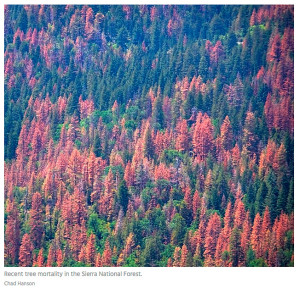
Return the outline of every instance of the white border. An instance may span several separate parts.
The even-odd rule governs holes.
[[[143,277],[137,278],[109,278],[99,277],[95,279],[90,277],[72,278],[66,278],[62,279],[54,278],[36,278],[36,285],[30,287],[62,287],[66,285],[76,287],[115,287],[115,285],[122,287],[146,287],[150,286],[163,287],[186,287],[186,285],[190,285],[194,287],[230,287],[234,288],[247,287],[270,287],[274,288],[291,287],[297,287],[300,271],[298,263],[299,251],[298,247],[299,243],[299,216],[295,208],[295,267],[291,268],[206,268],[202,267],[198,268],[112,268],[116,271],[142,271]],[[4,4],[18,4],[22,5],[35,4],[81,4],[85,5],[92,4],[181,4],[206,4],[210,5],[215,4],[239,4],[246,5],[250,4],[254,5],[263,4],[294,4],[295,18],[295,52],[298,51],[299,43],[297,33],[299,27],[298,8],[300,2],[294,1],[243,1],[203,1],[142,1],[117,1],[113,0],[107,1],[82,1],[74,0],[60,1],[56,0],[48,1],[28,1],[22,0],[16,1],[10,0],[6,0],[0,6],[1,14],[0,18],[1,36],[0,45],[2,53],[4,53]],[[4,279],[4,271],[27,271],[31,272],[46,271],[57,271],[57,268],[10,268],[4,267],[4,226],[2,223],[2,229],[0,235],[0,287],[10,287],[3,285]],[[2,96],[0,107],[0,120],[3,131],[0,135],[1,141],[1,154],[2,164],[4,161],[4,96]],[[73,268],[59,268],[59,271],[75,271],[80,272],[84,270],[91,271],[108,271],[113,270],[110,268]],[[297,127],[299,123],[299,116],[295,112],[295,148],[298,148],[299,140],[299,135]],[[4,192],[0,193],[0,222],[4,223]],[[2,80],[0,82],[2,95],[4,95],[4,57],[0,59]],[[299,189],[299,180],[295,177],[295,207],[299,207],[298,187]],[[295,176],[299,172],[299,149],[295,149]],[[1,191],[4,191],[4,164],[0,165],[1,173],[0,183]],[[298,63],[297,53],[295,53],[295,75],[294,79],[297,79]],[[294,111],[299,108],[298,98],[294,97],[295,106]],[[295,96],[299,90],[295,80]],[[30,276],[26,281],[31,281]]]

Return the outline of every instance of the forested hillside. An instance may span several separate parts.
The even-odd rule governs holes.
[[[294,266],[294,6],[237,6],[233,5],[203,6],[85,6],[5,5],[4,63],[5,151],[5,266],[287,266]]]

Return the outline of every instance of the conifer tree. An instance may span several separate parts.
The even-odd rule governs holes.
[[[24,236],[23,236],[20,248],[19,261],[19,265],[22,267],[30,267],[32,264],[32,257],[33,247],[32,243],[28,234],[24,234]]]
[[[33,244],[35,248],[40,248],[42,243],[43,228],[44,230],[43,223],[42,198],[40,193],[37,192],[33,195],[32,200],[32,207],[30,213],[30,225],[31,229],[30,230],[30,234]]]
[[[125,180],[122,180],[120,184],[118,189],[118,193],[117,195],[119,203],[123,210],[125,214],[126,214],[129,198],[128,188],[127,188]]]

